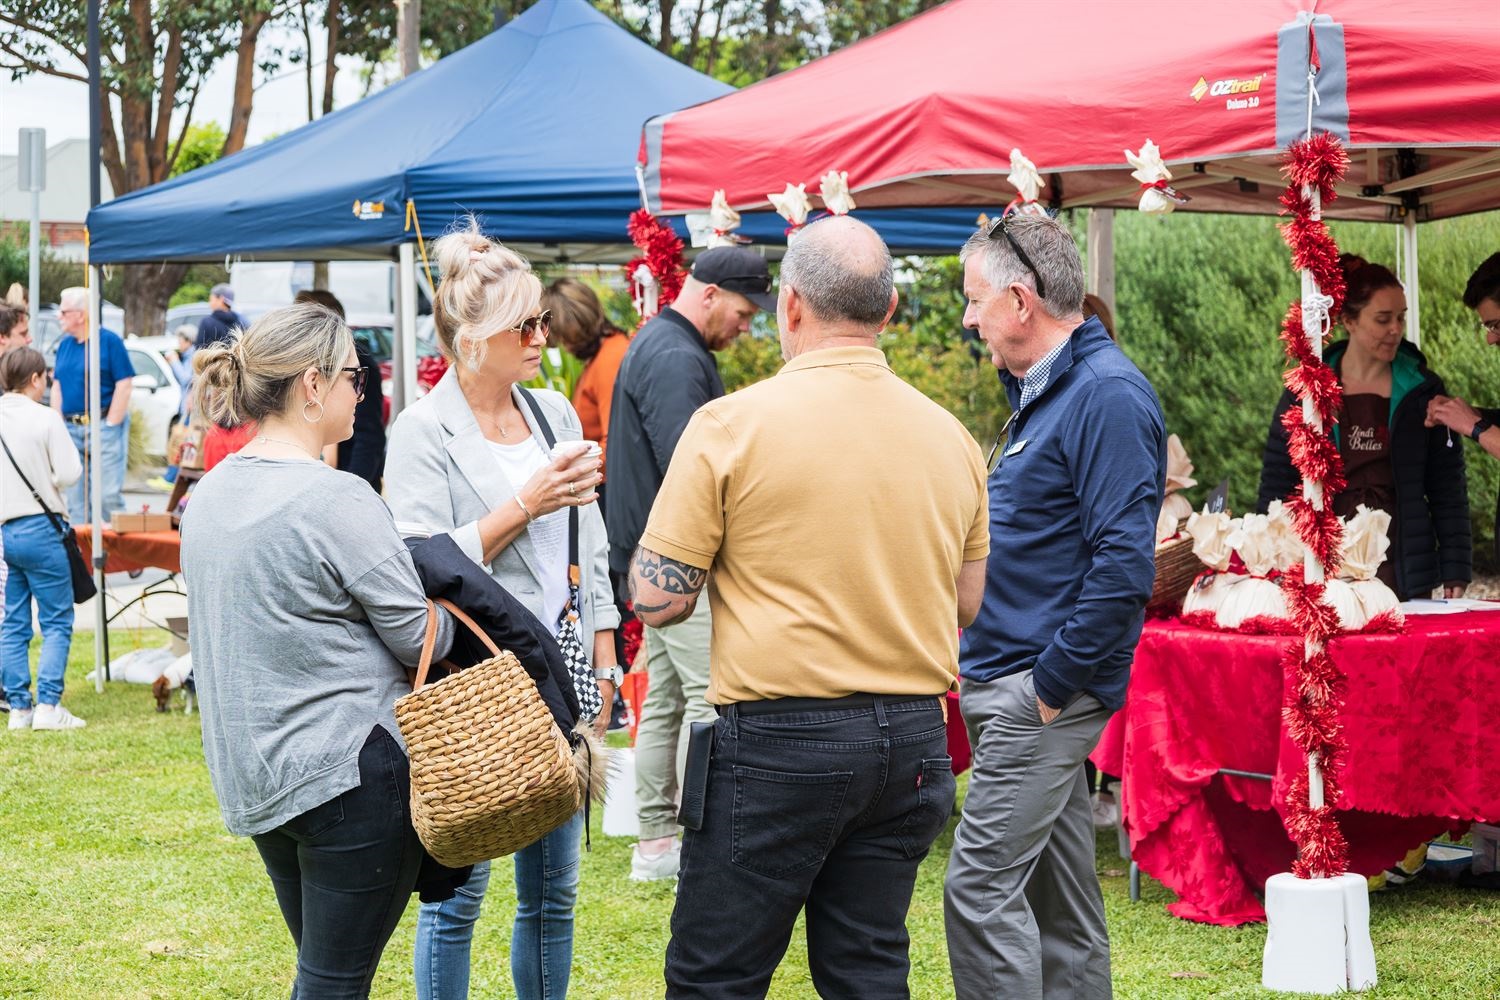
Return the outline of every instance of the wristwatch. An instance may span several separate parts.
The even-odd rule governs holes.
[[[596,680],[601,681],[610,681],[617,690],[622,684],[624,673],[622,668],[618,664],[608,667],[596,668],[594,672]]]
[[[1477,442],[1482,434],[1491,427],[1494,426],[1493,422],[1485,418],[1480,418],[1474,425],[1469,436]]]

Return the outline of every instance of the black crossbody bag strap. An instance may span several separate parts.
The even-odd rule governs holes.
[[[61,516],[48,507],[37,490],[30,482],[25,475],[7,444],[0,437],[0,448],[3,448],[8,459],[23,483],[42,510],[48,517],[50,522],[61,537],[66,538],[66,527],[59,523]]]
[[[578,551],[579,537],[578,507],[569,507],[568,557],[573,585],[579,584],[579,556]],[[549,448],[549,461],[551,448],[555,447],[557,442],[549,423],[532,393],[523,387],[517,386],[517,389],[530,408]]]

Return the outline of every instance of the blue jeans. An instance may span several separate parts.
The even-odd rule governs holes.
[[[582,813],[514,855],[517,907],[511,942],[511,972],[518,1000],[560,1000],[567,995],[573,947],[573,912],[577,894]],[[414,967],[418,1000],[462,1000],[468,996],[473,928],[490,878],[490,862],[476,864],[470,879],[450,901],[422,904],[418,918]]]
[[[34,598],[43,641],[37,671],[37,701],[54,706],[60,702],[74,621],[74,609],[70,567],[64,546],[50,519],[44,513],[11,519],[3,524],[3,551],[8,570],[4,596],[4,622],[0,629],[0,674],[3,678],[7,703],[14,709],[32,708],[29,646],[33,636],[31,604]]]
[[[126,509],[122,493],[127,463],[130,420],[128,415],[118,427],[110,427],[106,421],[100,425],[103,516],[107,520],[113,512]],[[92,471],[86,460],[89,442],[89,426],[67,422],[68,431],[85,465],[84,474],[66,492],[69,516],[76,523],[87,523],[93,518],[89,491]]]

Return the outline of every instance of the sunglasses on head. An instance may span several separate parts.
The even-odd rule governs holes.
[[[1002,216],[991,224],[986,234],[987,238],[993,240],[1003,238],[1007,241],[1019,260],[1033,275],[1035,279],[1038,298],[1045,299],[1046,294],[1044,281],[1029,257],[1015,237],[1009,231],[1007,226],[1008,216]]]
[[[544,335],[548,335],[550,331],[551,310],[543,310],[540,314],[526,319],[513,329],[519,332],[523,339],[530,339],[540,332]]]
[[[368,371],[365,367],[343,367],[338,371],[350,373],[353,387],[356,395],[362,398],[364,396],[367,383]]]

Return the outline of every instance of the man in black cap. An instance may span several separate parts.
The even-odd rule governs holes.
[[[724,349],[746,330],[758,309],[776,311],[768,265],[760,255],[744,247],[718,247],[701,252],[675,301],[644,325],[628,348],[615,383],[609,422],[609,502],[606,513],[611,569],[624,579],[677,442],[694,411],[725,393],[712,352]],[[679,850],[676,802],[686,749],[688,723],[717,718],[704,696],[709,677],[710,616],[707,602],[700,602],[692,617],[667,631],[644,628],[644,653],[649,682],[636,743],[637,802],[640,840],[633,853],[631,879],[642,881],[673,878],[677,875]]]

